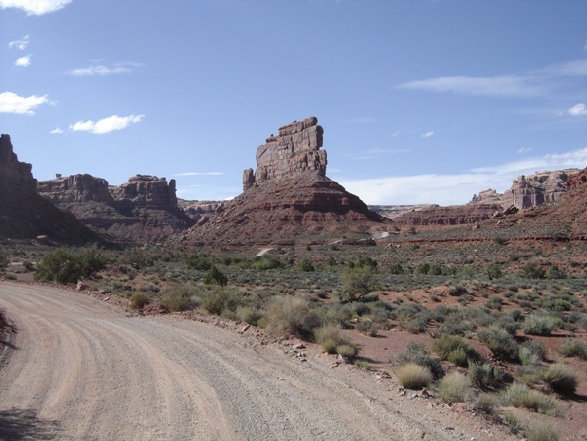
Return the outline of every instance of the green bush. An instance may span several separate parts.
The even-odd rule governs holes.
[[[360,332],[364,334],[372,337],[376,336],[379,330],[379,326],[371,320],[362,320],[356,324],[356,329]]]
[[[240,303],[241,303],[238,295],[231,290],[220,285],[216,285],[201,293],[200,298],[200,305],[209,313],[215,315],[220,315],[225,311],[235,312]]]
[[[205,271],[209,270],[212,266],[213,261],[210,256],[193,255],[185,257],[186,266],[190,269]]]
[[[498,404],[498,400],[494,395],[487,393],[481,393],[477,395],[474,406],[474,409],[480,412],[490,415],[494,415],[496,412],[496,408]]]
[[[525,434],[527,441],[558,441],[559,437],[558,433],[554,427],[550,423],[543,421],[533,421],[529,423]]]
[[[433,375],[427,367],[412,363],[401,365],[395,372],[399,382],[404,387],[410,389],[420,389],[428,386],[433,381]]]
[[[358,348],[357,344],[352,344],[344,343],[346,344],[341,344],[336,347],[336,353],[343,357],[347,358],[351,358],[355,357],[358,353]]]
[[[452,351],[448,354],[447,360],[452,363],[456,365],[461,367],[465,367],[468,366],[469,360],[469,358],[465,352],[461,349],[457,349]]]
[[[226,275],[220,271],[217,267],[213,265],[208,271],[205,276],[203,280],[204,284],[213,285],[226,286],[228,282],[228,279]]]
[[[332,324],[327,324],[315,329],[314,330],[314,335],[316,342],[320,344],[325,352],[332,354],[336,352],[336,347],[346,341],[342,334],[340,327]]]
[[[567,339],[558,349],[559,353],[567,357],[576,357],[587,361],[587,345],[583,342],[579,340],[575,339]]]
[[[314,265],[309,261],[307,260],[302,260],[297,264],[296,268],[298,271],[307,272],[311,272],[315,271]]]
[[[143,307],[149,303],[149,297],[144,293],[134,293],[130,298],[130,309],[134,310],[143,308]]]
[[[429,353],[424,344],[415,342],[410,342],[402,353],[398,356],[397,362],[399,365],[410,364],[416,364],[427,368],[437,380],[444,375],[444,370],[439,359],[430,357]]]
[[[352,268],[346,267],[341,274],[340,288],[342,295],[341,300],[344,302],[360,299],[377,288],[373,278],[373,269],[368,266],[364,267],[356,267]]]
[[[466,294],[467,292],[466,288],[460,285],[456,285],[451,287],[448,292],[450,296],[460,296]]]
[[[546,276],[546,272],[541,266],[534,262],[532,262],[525,265],[522,270],[524,277],[532,279],[544,279]]]
[[[62,284],[74,284],[79,280],[85,278],[90,278],[105,267],[108,261],[106,257],[93,250],[78,254],[74,254],[60,248],[46,255],[42,258],[37,266],[35,277],[38,280],[54,282]]]
[[[131,266],[135,269],[139,269],[150,266],[154,265],[154,258],[147,253],[143,248],[135,247],[125,252],[121,259],[121,263],[127,264]]]
[[[470,359],[474,360],[478,358],[478,354],[471,347],[463,337],[444,334],[442,334],[439,338],[435,340],[432,347],[433,351],[437,353],[441,359],[450,361],[460,366],[467,366],[469,358]],[[450,360],[451,356],[455,360],[459,360],[459,364],[454,361]]]
[[[168,310],[173,311],[182,311],[186,310],[191,309],[196,305],[192,298],[193,297],[193,293],[191,288],[185,285],[177,285],[172,287],[171,287],[163,297],[162,299],[162,303]]]
[[[483,329],[478,332],[477,336],[492,352],[498,359],[513,361],[517,361],[518,357],[518,345],[514,338],[506,330],[498,328],[492,327],[491,328]]]
[[[500,279],[503,275],[500,266],[495,264],[492,264],[488,266],[487,271],[488,278],[491,280]]]
[[[438,388],[438,396],[446,403],[465,402],[470,397],[472,393],[470,380],[464,375],[458,372],[451,372],[440,381]]]
[[[480,364],[474,363],[470,363],[467,370],[467,374],[472,382],[472,383],[481,388],[488,388],[493,386],[497,383],[501,381],[503,376],[497,367],[492,365],[488,363]]]
[[[539,314],[532,314],[527,316],[522,324],[521,328],[525,334],[536,335],[549,336],[554,330],[559,328],[563,325],[562,321],[558,318],[547,315]]]
[[[542,375],[543,379],[550,387],[553,391],[563,394],[572,394],[576,391],[577,381],[576,375],[569,370],[563,363],[555,363],[548,368]]]
[[[251,305],[245,306],[242,305],[237,307],[236,312],[237,316],[240,321],[251,324],[252,325],[257,326],[259,321],[263,316],[262,312],[256,307]]]
[[[308,301],[304,298],[280,295],[273,297],[267,307],[266,318],[268,331],[274,335],[281,336],[291,334],[301,338],[307,339],[313,337],[313,330],[319,327],[323,323],[320,317],[315,311],[311,309]]]
[[[517,407],[522,407],[541,413],[550,413],[555,407],[555,402],[549,397],[541,392],[530,388],[520,383],[514,383],[503,391],[502,396],[505,402],[510,405]]]

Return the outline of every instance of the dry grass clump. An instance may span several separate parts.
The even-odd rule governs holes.
[[[341,330],[337,325],[327,324],[315,329],[314,334],[316,340],[322,347],[324,351],[330,354],[336,353],[344,357],[352,358],[358,354],[358,348],[356,343],[352,342],[343,335]]]
[[[133,294],[130,298],[130,304],[129,306],[131,310],[141,309],[142,308],[149,303],[149,297],[144,293],[139,293],[141,292]]]
[[[552,390],[562,394],[572,394],[576,391],[577,381],[576,375],[572,372],[562,363],[555,363],[548,368],[542,375],[544,381],[549,385]]]
[[[426,367],[413,363],[409,363],[399,367],[395,373],[401,385],[406,388],[411,389],[421,389],[428,386],[433,381],[433,376],[430,370]]]
[[[532,389],[525,385],[520,383],[514,383],[503,391],[502,396],[505,402],[516,407],[522,407],[541,413],[550,413],[555,407],[555,401],[543,393],[536,390]]]
[[[310,338],[313,334],[313,330],[317,328],[321,325],[321,318],[311,309],[307,300],[303,298],[297,297],[280,295],[274,297],[268,305],[265,317],[267,321],[267,329],[272,335],[282,336],[290,334],[303,338]]]
[[[464,375],[456,371],[448,374],[441,380],[438,389],[439,397],[446,403],[465,402],[470,397],[472,392],[471,387],[471,381]]]
[[[583,342],[579,340],[575,339],[568,339],[559,347],[558,352],[563,355],[569,357],[576,357],[585,360],[587,359],[587,345]]]
[[[558,433],[554,427],[549,423],[542,421],[533,421],[528,424],[528,427],[525,433],[527,441],[558,441],[559,437]]]

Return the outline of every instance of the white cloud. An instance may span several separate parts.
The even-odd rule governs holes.
[[[587,115],[587,109],[584,103],[579,103],[571,107],[568,111],[568,113],[573,116],[583,116]]]
[[[0,8],[4,9],[9,8],[16,8],[24,10],[29,15],[42,15],[56,11],[63,8],[73,0],[0,0]]]
[[[11,49],[15,48],[22,51],[26,49],[29,43],[29,35],[25,35],[21,40],[17,40],[11,41],[8,44],[9,49]]]
[[[177,173],[173,176],[179,177],[192,176],[217,176],[224,175],[224,173],[222,172],[183,172],[181,173]]]
[[[19,67],[28,67],[31,63],[31,55],[26,55],[28,56],[21,57],[16,60],[14,64]]]
[[[502,192],[511,186],[512,181],[520,175],[528,175],[539,171],[572,168],[583,168],[587,166],[587,146],[585,148],[561,154],[551,154],[503,164],[495,167],[477,168],[461,174],[435,174],[395,177],[386,177],[374,179],[339,181],[347,190],[359,196],[368,204],[414,204],[437,203],[443,205],[451,205],[467,203],[473,195],[487,188],[492,188]]]
[[[12,92],[2,92],[0,95],[0,113],[9,113],[33,115],[36,108],[43,104],[48,103],[48,99],[47,95],[41,96],[32,95],[28,97],[22,97]]]
[[[51,134],[61,134],[65,132],[59,127],[58,127],[54,129],[49,132]]]
[[[533,149],[528,147],[522,147],[518,149],[517,152],[519,154],[527,153],[533,151]]]
[[[429,138],[433,136],[434,136],[435,131],[429,131],[421,135],[421,137],[427,139],[425,138]]]
[[[411,90],[421,90],[437,92],[449,92],[468,95],[479,96],[486,96],[505,97],[509,96],[524,97],[538,96],[544,92],[538,85],[533,85],[529,78],[521,76],[509,75],[501,75],[503,76],[483,77],[459,76],[438,77],[422,80],[410,81],[400,84],[397,88]]]
[[[78,76],[103,76],[121,74],[131,73],[135,69],[141,65],[139,63],[131,62],[127,62],[123,63],[117,63],[111,66],[103,65],[102,64],[96,65],[91,65],[86,67],[78,68],[66,72],[71,75]]]
[[[99,120],[95,122],[91,120],[85,121],[79,121],[69,126],[71,131],[86,131],[95,134],[104,134],[112,132],[112,131],[121,130],[135,123],[141,122],[145,115],[141,114],[142,115],[132,115],[121,117],[117,115],[113,115]]]
[[[545,72],[553,75],[568,76],[587,76],[587,59],[581,59],[579,60],[573,60],[562,64],[549,67],[543,70]]]

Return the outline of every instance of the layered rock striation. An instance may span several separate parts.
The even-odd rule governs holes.
[[[32,174],[32,165],[18,161],[18,156],[14,153],[10,136],[3,133],[0,137],[0,236],[7,238],[35,238],[39,236],[46,236],[51,240],[68,243],[77,244],[92,242],[100,242],[101,238],[79,223],[74,216],[60,210],[37,193],[36,189],[37,183]]]
[[[165,178],[159,178],[155,176],[137,175],[119,186],[110,186],[106,180],[86,174],[81,174],[63,178],[59,176],[54,180],[38,182],[39,193],[62,209],[69,211],[86,225],[117,240],[136,242],[145,242],[165,240],[175,233],[186,229],[194,223],[178,206],[175,181],[167,182]]]
[[[348,192],[339,184],[326,177],[326,151],[322,150],[323,130],[317,123],[317,118],[313,117],[281,127],[278,136],[271,136],[257,150],[257,169],[246,169],[243,176],[243,193],[234,199],[219,206],[213,217],[201,219],[198,224],[190,229],[186,237],[195,243],[251,244],[288,243],[318,240],[319,236],[336,234],[340,235],[357,233],[367,235],[374,230],[385,230],[390,221],[373,212],[356,196]]]

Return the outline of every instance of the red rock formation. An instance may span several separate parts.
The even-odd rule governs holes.
[[[110,194],[107,180],[96,178],[88,174],[79,174],[63,178],[59,176],[54,180],[37,182],[37,191],[49,200],[56,202],[103,202],[107,204],[113,204],[113,199]]]
[[[404,225],[449,225],[472,224],[483,220],[492,218],[496,212],[501,212],[501,206],[493,204],[477,204],[475,205],[467,205],[442,207],[438,206],[416,210],[403,214],[393,220],[397,223]]]
[[[321,150],[323,129],[317,124],[315,117],[281,127],[278,137],[269,137],[266,144],[257,149],[257,171],[253,174],[251,169],[245,170],[243,182],[245,191],[233,200],[218,207],[214,216],[189,230],[186,238],[195,243],[256,244],[279,243],[291,243],[295,240],[310,241],[321,235],[348,234],[355,232],[368,236],[372,230],[385,230],[390,221],[370,211],[358,197],[349,193],[339,184],[326,177],[326,152]]]
[[[32,168],[31,164],[20,162],[13,150],[10,136],[3,134],[0,138],[0,236],[11,238],[34,238],[38,236],[47,236],[49,240],[78,244],[90,242],[102,242],[101,238],[83,226],[70,214],[61,211],[39,195],[36,191],[36,182],[31,173]]]

